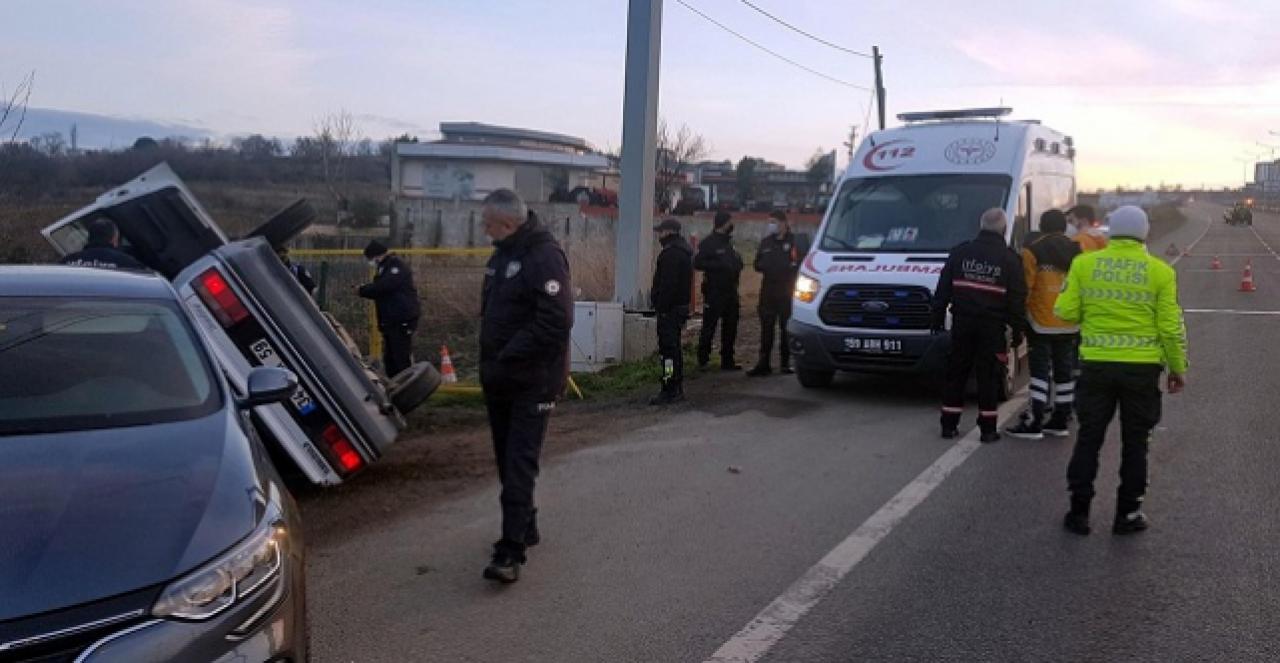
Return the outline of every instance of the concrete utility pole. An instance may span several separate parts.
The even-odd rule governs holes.
[[[886,111],[885,102],[886,92],[883,83],[882,64],[883,58],[879,50],[878,46],[873,46],[873,55],[875,79],[875,91],[877,100],[878,114],[878,126],[880,130],[884,130],[886,125]]]
[[[651,267],[653,246],[653,195],[655,187],[656,138],[659,83],[661,26],[663,0],[629,0],[623,119],[623,137],[621,161],[622,179],[619,197],[619,215],[616,228],[616,255],[614,300],[629,310],[647,309],[649,296],[646,276]]]

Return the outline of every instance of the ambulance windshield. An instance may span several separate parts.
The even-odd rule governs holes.
[[[976,235],[981,214],[989,208],[1005,206],[1011,182],[1008,175],[947,174],[943,175],[889,176],[846,180],[835,197],[827,226],[819,245],[821,251],[849,252],[944,253]]]

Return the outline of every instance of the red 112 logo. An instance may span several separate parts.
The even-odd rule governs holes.
[[[904,161],[913,158],[917,148],[906,140],[895,140],[883,143],[875,147],[867,153],[863,160],[863,166],[872,171],[887,171],[895,169],[902,165]]]

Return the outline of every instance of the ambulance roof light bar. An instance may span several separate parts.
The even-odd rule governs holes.
[[[983,108],[944,110],[902,113],[897,115],[898,120],[908,123],[970,119],[998,119],[1009,115],[1013,112],[1011,107],[990,107]]]

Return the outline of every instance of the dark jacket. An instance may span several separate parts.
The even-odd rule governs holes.
[[[375,277],[371,283],[361,286],[358,291],[359,296],[374,300],[379,328],[416,321],[420,316],[420,307],[418,295],[411,270],[396,254],[388,254],[378,265]]]
[[[700,243],[693,265],[695,269],[705,272],[702,289],[705,296],[712,297],[719,295],[727,295],[736,296],[738,291],[739,275],[743,268],[742,258],[733,247],[731,235],[714,232]]]
[[[651,290],[651,298],[654,309],[659,314],[669,314],[682,307],[686,316],[691,301],[692,279],[692,249],[682,236],[672,235],[661,241],[663,248],[658,257]]]
[[[789,233],[783,238],[774,233],[762,239],[754,262],[754,269],[762,274],[762,294],[791,297],[801,258],[794,234]]]
[[[1000,322],[1012,328],[1016,337],[1020,337],[1024,330],[1027,290],[1021,260],[1007,245],[1003,235],[983,230],[976,239],[962,244],[953,249],[939,278],[933,301],[933,327],[941,330],[949,306],[955,321],[960,324],[971,322]]]
[[[488,262],[482,297],[482,323],[480,337],[481,383],[487,395],[508,398],[532,398],[542,402],[558,398],[565,388],[569,364],[569,344],[573,321],[574,305],[567,258],[551,233],[535,220],[530,220],[512,235],[495,244],[496,250]]]
[[[148,268],[124,251],[108,244],[88,244],[80,251],[65,256],[61,261],[63,265],[116,269],[147,271]]]
[[[317,285],[306,267],[301,264],[286,260],[284,263],[286,267],[299,283],[309,294],[313,294],[317,288]]]

